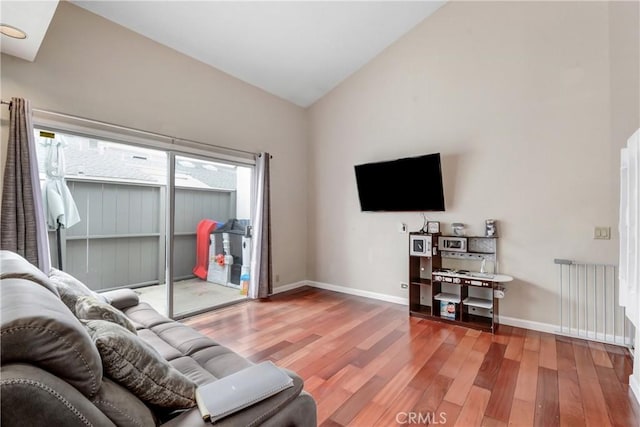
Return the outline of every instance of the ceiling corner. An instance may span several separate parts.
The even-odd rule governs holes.
[[[54,15],[59,2],[58,0],[46,0],[42,1],[0,1],[0,15],[3,23],[18,28],[27,34],[26,39],[15,39],[2,34],[0,42],[0,51],[5,54],[11,55],[25,60],[33,62],[43,41],[50,23]]]

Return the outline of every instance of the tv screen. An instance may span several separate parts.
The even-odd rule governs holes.
[[[439,153],[374,163],[369,163],[355,166],[356,181],[360,203],[362,211],[386,211],[390,212],[411,211],[444,211],[445,209],[440,157]]]

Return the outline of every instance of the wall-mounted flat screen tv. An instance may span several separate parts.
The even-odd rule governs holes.
[[[382,212],[421,211],[445,211],[444,194],[441,168],[440,153],[380,162],[355,165],[355,174],[359,198],[362,211]]]

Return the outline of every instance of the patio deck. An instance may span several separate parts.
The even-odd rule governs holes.
[[[246,299],[246,296],[240,294],[239,289],[224,286],[201,280],[198,277],[174,282],[174,314],[179,316],[188,313],[227,304]],[[134,291],[139,295],[140,300],[148,303],[161,313],[166,313],[166,291],[165,284],[162,284],[138,288]]]

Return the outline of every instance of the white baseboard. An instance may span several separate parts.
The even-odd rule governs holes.
[[[299,281],[297,282],[296,282],[279,286],[273,288],[273,294],[276,294],[296,289],[304,286],[308,286],[310,284],[306,281]]]
[[[312,281],[306,281],[309,286],[333,291],[342,293],[370,298],[403,305],[408,306],[408,298],[391,296],[386,294],[378,293],[325,283]],[[503,316],[499,316],[499,320],[501,324],[509,325],[542,332],[554,333],[560,328],[555,325],[532,321]]]
[[[307,281],[308,285],[313,287],[358,296],[389,302],[404,305],[408,305],[408,298],[404,297],[398,297],[385,294],[368,291],[352,288],[336,285],[313,281]]]
[[[346,294],[364,297],[398,304],[408,306],[408,297],[400,297],[342,286],[314,281],[304,280],[302,281],[280,286],[273,289],[275,294],[291,290],[304,286],[308,286]],[[536,331],[554,334],[560,334],[560,326],[546,323],[504,316],[499,316],[499,323],[502,324],[526,329]],[[636,396],[640,396],[640,384],[635,380],[638,388]],[[594,339],[589,337],[584,337],[587,339]]]
[[[560,328],[559,326],[551,324],[527,320],[504,316],[499,315],[499,323],[504,325],[513,326],[526,329],[555,334]]]

